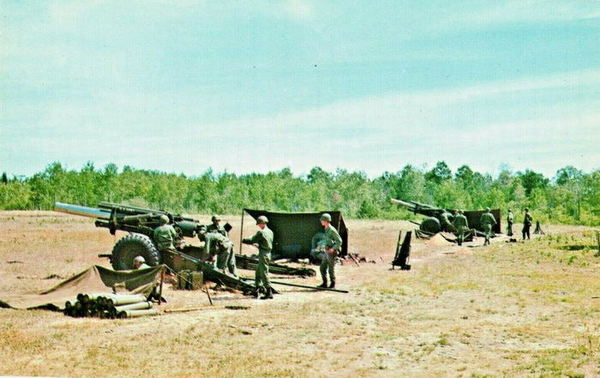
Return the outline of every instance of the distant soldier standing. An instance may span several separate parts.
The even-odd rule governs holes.
[[[507,218],[507,235],[509,236],[513,236],[513,232],[512,227],[514,220],[514,216],[511,210],[509,208]]]
[[[272,230],[267,227],[268,220],[266,216],[261,215],[257,219],[257,224],[260,229],[257,233],[250,238],[245,238],[241,241],[245,244],[257,244],[259,251],[258,263],[255,274],[255,284],[257,291],[256,296],[262,290],[265,294],[261,299],[273,299],[273,292],[269,278],[269,263],[271,259],[271,252],[273,244],[274,235]]]
[[[457,234],[457,240],[459,247],[464,241],[464,239],[465,231],[468,230],[468,223],[467,219],[462,212],[462,211],[455,210],[454,212],[454,216],[453,225],[456,230]]]
[[[324,243],[326,250],[321,262],[320,269],[323,283],[319,287],[327,288],[327,271],[329,271],[330,284],[328,288],[335,288],[336,279],[335,276],[335,262],[342,245],[342,240],[338,232],[331,224],[331,215],[327,213],[323,213],[320,218],[321,225],[324,227],[325,242]]]
[[[525,207],[525,212],[524,216],[522,234],[523,239],[524,241],[527,236],[527,239],[530,239],[530,228],[532,224],[533,219],[531,214],[529,213],[529,209]]]
[[[211,224],[207,225],[206,224],[206,228],[207,232],[217,232],[223,235],[224,236],[228,236],[227,232],[224,228],[224,227],[220,225],[221,218],[217,215],[213,215],[211,218]]]
[[[481,215],[480,219],[480,223],[484,231],[485,237],[484,246],[490,244],[490,240],[492,229],[493,226],[497,223],[489,207],[487,207],[485,213]]]
[[[169,220],[168,216],[164,214],[160,216],[160,221],[161,225],[154,230],[153,234],[153,238],[158,250],[160,251],[164,262],[167,260],[172,259],[175,252],[175,246],[178,235],[172,225],[168,224]]]

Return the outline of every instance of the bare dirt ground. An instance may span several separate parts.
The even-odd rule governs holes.
[[[358,251],[376,262],[337,266],[338,286],[351,292],[346,294],[277,287],[282,292],[271,301],[261,301],[226,292],[213,292],[215,307],[210,307],[204,292],[166,289],[165,296],[170,302],[161,308],[201,307],[196,311],[125,320],[73,319],[52,311],[0,309],[0,375],[93,376],[461,376],[600,376],[600,305],[599,258],[593,229],[570,226],[544,226],[546,234],[527,242],[509,243],[500,236],[489,247],[481,247],[482,238],[458,248],[441,240],[413,241],[411,271],[389,271],[399,230],[414,228],[407,222],[349,220],[350,251]],[[96,255],[109,252],[122,233],[113,238],[105,229],[95,228],[91,219],[49,212],[0,212],[0,299],[3,294],[40,292],[93,264],[110,265]],[[235,226],[231,239],[239,245],[239,215],[223,217]],[[297,283],[317,285],[319,278],[289,280]],[[255,225],[245,224],[244,236],[255,232]],[[248,306],[246,310],[229,310],[226,305]],[[244,253],[254,253],[251,247],[244,246]],[[195,216],[208,222],[208,216]]]

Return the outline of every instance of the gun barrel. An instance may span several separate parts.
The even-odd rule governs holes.
[[[415,204],[408,202],[392,198],[391,197],[391,202],[394,203],[410,208],[415,208]]]
[[[55,202],[55,206],[54,211],[61,212],[69,214],[78,215],[92,218],[103,219],[110,219],[111,212],[109,212],[94,208],[70,204],[58,202]]]

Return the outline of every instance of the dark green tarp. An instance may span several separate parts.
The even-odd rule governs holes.
[[[255,219],[261,215],[265,215],[269,220],[269,228],[273,230],[274,234],[274,243],[272,254],[274,259],[290,258],[288,259],[309,258],[311,246],[311,240],[315,233],[324,231],[320,223],[320,216],[324,213],[329,213],[332,218],[331,224],[338,230],[343,242],[341,256],[347,255],[348,247],[348,231],[340,211],[325,211],[310,213],[289,213],[273,212],[262,210],[245,209],[243,210]],[[255,224],[255,222],[248,222],[244,227],[244,220],[242,217],[242,228],[250,226],[250,230]]]
[[[483,227],[480,223],[481,214],[485,213],[485,210],[475,210],[473,211],[464,211],[464,214],[467,219],[470,228],[474,228],[478,230],[483,231]],[[497,223],[493,226],[492,231],[495,233],[501,233],[501,224],[502,222],[500,209],[492,209],[491,212],[495,219]]]
[[[63,310],[66,301],[74,301],[78,293],[110,293],[115,292],[123,294],[140,294],[149,295],[155,286],[159,284],[162,271],[167,268],[164,264],[145,269],[122,271],[116,271],[97,265],[95,265],[73,276],[50,289],[38,294],[8,294],[0,293],[0,307],[6,307],[18,309],[29,309],[42,308],[54,310]]]

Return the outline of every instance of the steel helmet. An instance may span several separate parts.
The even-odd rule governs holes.
[[[268,223],[268,218],[266,216],[262,215],[257,218],[256,224],[259,224],[264,223],[264,224]]]
[[[169,223],[169,219],[167,215],[163,214],[160,216],[160,220],[161,224],[165,224]]]
[[[332,219],[330,214],[328,213],[323,213],[320,218],[320,221],[324,221],[331,222]]]

